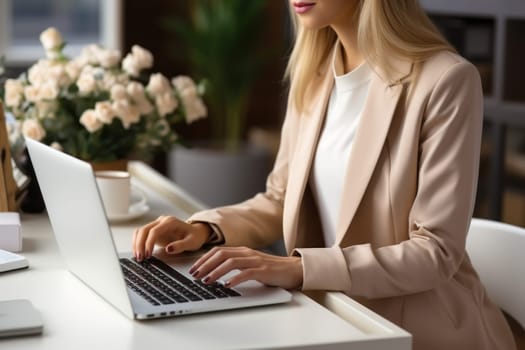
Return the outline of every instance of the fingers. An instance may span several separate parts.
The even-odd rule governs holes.
[[[222,260],[222,257],[214,257],[200,266],[193,276],[196,278],[202,278],[205,283],[213,283],[231,271],[236,270],[245,271],[262,266],[260,257],[256,256],[238,256],[236,257],[230,257]]]
[[[160,216],[155,220],[136,230],[135,231],[133,243],[133,248],[136,259],[140,261],[147,258],[151,257],[155,244],[164,245],[174,240],[182,238],[184,234],[184,227],[180,227],[186,224],[176,218],[168,216]]]
[[[166,252],[170,254],[176,254],[181,252],[198,250],[205,243],[208,238],[210,233],[207,225],[199,224],[189,224],[178,219],[172,216],[161,216],[155,220],[134,231],[132,246],[135,258],[139,261],[150,258],[154,249],[155,245],[165,246]]]
[[[223,261],[231,257],[236,256],[246,256],[255,252],[250,249],[243,247],[214,247],[196,261],[192,266],[188,272],[197,278],[201,278],[206,274],[202,272],[205,271],[209,272],[211,267],[220,265]]]
[[[161,217],[160,217],[155,220],[134,231],[132,243],[132,248],[135,258],[139,261],[143,259],[145,255],[145,249],[146,251],[145,243],[152,228],[159,224]]]
[[[181,253],[185,251],[194,251],[200,249],[201,245],[192,235],[188,235],[183,238],[179,240],[169,243],[165,248],[166,253],[171,254],[177,254]]]
[[[232,276],[225,282],[225,286],[229,287],[233,287],[247,280],[256,280],[264,284],[286,288],[299,288],[302,284],[302,259],[299,257],[284,257],[267,254],[254,250],[243,247],[215,247],[197,261],[190,269],[190,272],[194,278],[201,279],[208,284],[213,283],[227,274],[232,271],[239,270],[236,274]]]
[[[266,283],[263,281],[269,279],[262,276],[265,274],[265,273],[263,268],[259,267],[258,268],[254,268],[242,270],[237,274],[233,276],[227,281],[223,284],[229,288],[233,288],[243,282],[251,280],[259,280],[264,283]]]

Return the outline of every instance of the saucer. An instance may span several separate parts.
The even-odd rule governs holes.
[[[122,214],[108,215],[108,220],[112,223],[117,223],[129,221],[140,217],[150,211],[150,207],[142,201],[130,205],[128,213]]]

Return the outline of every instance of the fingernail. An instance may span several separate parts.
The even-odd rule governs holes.
[[[188,272],[193,275],[193,274],[195,271],[195,267],[192,266],[192,268],[191,266]]]
[[[203,282],[207,284],[209,282],[210,278],[211,277],[207,276],[203,279]]]
[[[166,252],[169,253],[173,253],[174,249],[172,246],[167,246],[166,248]]]
[[[149,250],[146,250],[145,253],[145,258],[147,258],[145,259],[150,258],[151,254]]]
[[[141,253],[139,253],[141,252],[137,253],[137,255],[136,259],[139,261],[143,260],[142,259]]]
[[[191,272],[191,273],[193,277],[195,277],[199,275],[199,270],[195,270],[197,271]]]

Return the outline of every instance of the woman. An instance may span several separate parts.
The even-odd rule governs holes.
[[[514,341],[500,310],[490,302],[465,252],[465,240],[474,205],[477,181],[483,103],[479,77],[475,68],[456,53],[438,33],[415,0],[323,0],[299,2],[290,3],[296,27],[296,41],[287,69],[290,85],[288,108],[282,131],[281,144],[273,170],[268,178],[266,191],[242,203],[197,213],[186,222],[168,216],[162,217],[136,230],[133,243],[135,255],[139,260],[150,256],[156,243],[172,254],[198,249],[207,243],[216,245],[193,265],[190,273],[210,284],[234,268],[241,271],[225,283],[232,287],[250,278],[286,288],[342,291],[414,335],[414,349],[514,349]],[[262,247],[284,236],[288,257],[274,256],[250,249]]]

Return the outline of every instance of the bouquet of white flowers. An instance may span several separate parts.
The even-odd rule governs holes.
[[[63,54],[64,42],[59,32],[51,27],[39,35],[47,57],[38,61],[17,79],[6,79],[3,100],[6,108],[16,119],[15,131],[62,150],[67,153],[88,161],[109,161],[134,157],[149,158],[157,152],[170,148],[178,139],[175,128],[178,123],[190,123],[207,115],[207,110],[201,98],[203,88],[187,76],[178,76],[170,80],[160,73],[145,75],[144,70],[153,67],[153,56],[149,51],[137,45],[122,59],[119,50],[105,48],[94,44],[86,46],[78,57],[68,58]]]

